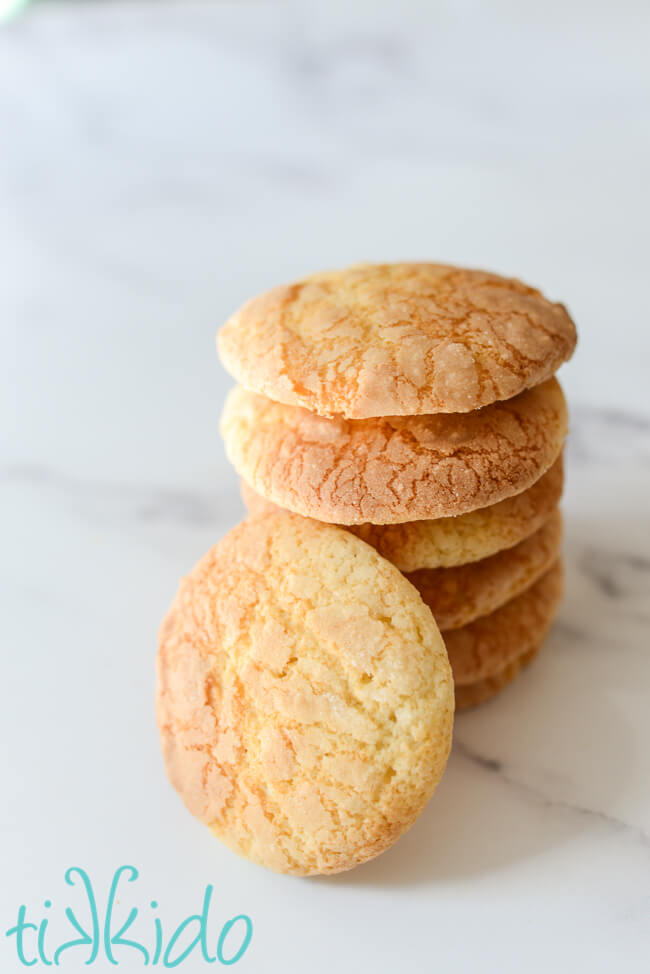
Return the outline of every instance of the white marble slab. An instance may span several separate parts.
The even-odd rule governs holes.
[[[2,359],[2,667],[0,713],[3,753],[1,917],[6,931],[22,902],[40,918],[50,896],[53,932],[62,929],[61,910],[78,893],[63,886],[64,869],[84,865],[104,896],[114,868],[132,862],[142,875],[123,900],[146,914],[154,896],[167,930],[200,907],[204,886],[213,882],[219,922],[243,911],[254,919],[254,941],[238,968],[249,971],[439,971],[450,972],[647,971],[650,958],[650,535],[649,248],[650,94],[646,4],[547,4],[533,12],[516,3],[415,5],[315,15],[300,7],[135,2],[38,5],[0,33],[0,211]],[[216,426],[228,380],[213,354],[215,326],[246,296],[315,268],[398,257],[441,258],[520,275],[566,301],[580,325],[580,350],[561,374],[572,408],[566,514],[567,598],[540,660],[494,704],[457,718],[454,753],[439,792],[412,831],[382,858],[341,878],[305,882],[276,877],[235,858],[187,815],[164,780],[154,725],[152,675],[156,627],[180,576],[242,514],[234,474],[227,465]],[[0,936],[2,970],[18,969],[10,940]],[[124,969],[137,970],[142,958],[122,947]],[[188,958],[182,970],[203,971],[206,963]],[[93,968],[113,970],[100,956]]]

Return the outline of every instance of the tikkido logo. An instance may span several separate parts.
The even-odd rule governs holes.
[[[147,908],[129,906],[127,897],[132,891],[126,884],[135,882],[140,874],[134,866],[125,865],[116,869],[111,881],[104,911],[101,915],[93,885],[87,871],[78,867],[71,867],[65,873],[65,884],[74,888],[80,903],[55,910],[50,898],[43,902],[44,914],[41,918],[29,916],[26,905],[19,906],[16,922],[4,934],[14,945],[19,963],[27,968],[37,965],[68,967],[77,970],[104,959],[116,966],[123,964],[131,970],[136,959],[144,966],[178,967],[190,956],[210,964],[234,965],[244,957],[252,941],[253,925],[249,915],[239,914],[221,923],[213,918],[211,909],[214,887],[208,884],[204,892],[201,911],[183,918],[169,934],[165,932],[155,899],[150,900]]]

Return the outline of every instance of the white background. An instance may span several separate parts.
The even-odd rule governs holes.
[[[236,970],[273,972],[388,971],[647,971],[650,960],[649,580],[650,576],[650,288],[650,32],[647,3],[458,3],[341,6],[317,15],[304,6],[156,2],[42,3],[0,32],[0,323],[2,338],[2,662],[0,694],[2,757],[0,956],[2,971],[18,969],[13,946],[3,935],[24,902],[39,920],[47,896],[60,932],[63,906],[82,902],[62,881],[67,866],[85,866],[103,901],[114,868],[133,862],[142,876],[122,898],[122,911],[157,900],[166,931],[200,906],[206,882],[216,886],[212,928],[242,910],[254,919],[253,945]],[[567,303],[581,330],[578,352],[561,374],[573,416],[566,502],[568,591],[561,617],[542,657],[500,700],[456,720],[456,744],[444,782],[414,829],[381,859],[339,878],[305,881],[275,876],[234,857],[188,815],[164,778],[152,712],[156,628],[182,573],[242,515],[235,475],[226,463],[216,424],[229,380],[215,359],[215,329],[246,297],[306,272],[360,260],[442,259],[519,276]],[[83,951],[62,961],[62,970],[82,970]],[[138,971],[141,959],[123,949],[122,969]],[[180,970],[204,971],[205,963],[188,960]]]

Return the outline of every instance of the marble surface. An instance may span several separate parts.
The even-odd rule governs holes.
[[[140,907],[139,925],[154,896],[167,929],[200,907],[205,884],[215,884],[214,914],[221,922],[243,911],[254,920],[254,941],[237,968],[248,971],[574,971],[647,971],[650,958],[650,438],[648,253],[650,245],[650,68],[647,57],[647,4],[567,4],[457,3],[310,12],[300,6],[137,3],[39,4],[0,32],[0,211],[2,359],[2,742],[2,931],[11,925],[22,902],[40,917],[50,896],[53,932],[64,930],[62,907],[79,893],[63,885],[65,868],[83,865],[104,897],[114,868],[132,862],[141,874],[122,902]],[[493,704],[458,717],[449,769],[432,803],[411,831],[386,856],[337,879],[306,881],[274,876],[234,857],[185,813],[162,773],[153,715],[155,631],[180,575],[241,516],[241,503],[216,430],[228,380],[213,354],[215,326],[246,296],[315,268],[402,257],[440,258],[521,275],[567,303],[579,324],[581,341],[575,360],[560,373],[572,410],[566,499],[567,597],[540,660]],[[2,971],[19,969],[10,940],[0,936]],[[123,967],[135,971],[143,959],[120,947]],[[182,969],[203,971],[207,964],[191,956]],[[113,969],[100,954],[94,969]]]

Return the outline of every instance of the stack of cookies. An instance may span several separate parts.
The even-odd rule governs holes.
[[[575,349],[576,329],[566,310],[517,280],[436,264],[359,265],[343,271],[317,274],[291,286],[279,287],[247,303],[223,326],[217,343],[223,363],[240,384],[228,395],[221,425],[228,456],[241,477],[244,500],[253,513],[279,509],[348,528],[401,570],[427,603],[445,639],[454,678],[457,709],[492,698],[535,655],[556,612],[562,594],[561,521],[558,506],[563,487],[562,448],[567,432],[567,405],[554,373]]]
[[[190,811],[231,848],[270,869],[296,875],[328,874],[351,868],[385,851],[413,822],[428,802],[443,773],[451,745],[454,708],[474,705],[495,694],[536,653],[556,610],[562,590],[561,539],[562,446],[568,428],[565,401],[553,373],[575,348],[575,329],[565,310],[517,281],[431,264],[361,266],[313,277],[251,301],[225,325],[218,340],[223,361],[241,384],[227,398],[222,425],[229,457],[240,475],[251,515],[214,546],[184,579],[160,629],[157,706],[162,748],[169,777]]]

